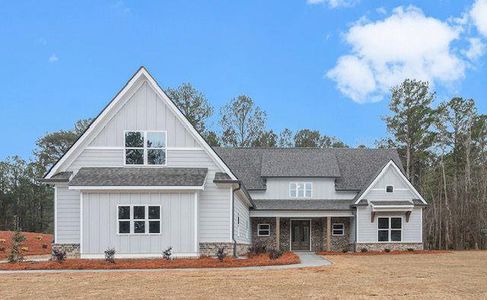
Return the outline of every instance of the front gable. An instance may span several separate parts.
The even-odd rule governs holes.
[[[233,179],[237,179],[225,164],[197,132],[180,111],[162,90],[145,68],[141,67],[125,86],[95,119],[89,127],[67,152],[51,169],[45,177],[47,180],[55,174],[64,171],[76,171],[81,167],[116,166],[123,166],[124,158],[124,132],[128,130],[154,130],[167,132],[167,160],[171,161],[171,151],[182,150],[192,150],[206,154],[215,165],[219,171],[227,173]],[[185,155],[178,152],[173,157],[180,167],[181,160]]]
[[[409,201],[412,203],[414,199],[420,199],[425,205],[426,203],[423,198],[407,179],[395,163],[391,160],[384,166],[380,172],[357,198],[356,205],[363,199],[367,199],[369,201]],[[392,186],[392,192],[387,192],[386,187]]]

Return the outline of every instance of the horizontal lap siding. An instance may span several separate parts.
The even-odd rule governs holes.
[[[77,191],[71,190],[70,191],[66,185],[58,185],[56,188],[56,235],[56,243],[79,243],[80,237],[80,193]]]
[[[396,213],[390,212],[376,213],[372,224],[371,219],[371,207],[365,207],[363,208],[358,208],[356,221],[358,221],[357,242],[361,243],[374,242],[378,242],[378,217],[384,216],[403,217],[403,225],[402,242],[422,242],[422,208],[414,208],[407,223],[406,221],[405,212],[400,212]]]
[[[292,182],[312,182],[312,195],[311,199],[352,199],[356,196],[356,192],[341,192],[335,190],[335,178],[268,178],[266,182],[266,190],[262,192],[260,191],[251,192],[252,199],[291,199],[289,192],[289,184]]]
[[[83,193],[83,235],[82,254],[102,254],[107,248],[115,248],[117,254],[161,254],[163,250],[171,246],[173,247],[173,253],[180,254],[188,254],[195,253],[194,216],[194,193],[179,193]],[[161,235],[117,235],[117,205],[161,205],[162,223]]]
[[[235,235],[237,242],[242,243],[246,243],[246,244],[250,243],[250,227],[251,229],[250,222],[249,209],[247,204],[237,195],[235,198],[235,206],[234,225],[236,230]],[[240,224],[238,224],[238,216],[240,219]]]

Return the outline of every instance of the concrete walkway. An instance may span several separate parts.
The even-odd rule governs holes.
[[[238,270],[242,270],[246,271],[251,270],[272,270],[295,269],[311,267],[316,267],[329,266],[333,263],[323,257],[310,252],[295,252],[299,257],[301,262],[298,264],[287,265],[265,266],[242,267],[228,268],[192,268],[170,269],[116,269],[94,270],[18,270],[6,271],[0,270],[0,275],[6,274],[25,273],[83,273],[94,272],[98,273],[123,272],[183,272],[206,271],[215,271]]]

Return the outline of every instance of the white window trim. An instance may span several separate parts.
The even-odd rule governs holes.
[[[378,243],[401,243],[403,242],[404,224],[404,217],[402,216],[381,216],[377,217],[377,233],[376,238]],[[392,241],[391,238],[391,230],[400,230],[401,232],[401,240],[399,241]],[[379,229],[379,219],[382,219],[380,218],[385,218],[389,219],[389,228],[387,229]],[[392,224],[391,222],[391,218],[400,218],[401,220],[401,228],[399,229],[395,229],[391,228]],[[388,241],[379,241],[379,236],[378,238],[379,232],[379,230],[387,230],[388,232]]]
[[[394,185],[392,185],[388,184],[387,186],[386,184],[385,191],[387,194],[392,193],[394,193],[395,189]],[[390,187],[388,186],[392,187],[392,192],[388,192],[387,189],[387,187]]]
[[[155,204],[118,204],[116,212],[117,216],[117,235],[122,236],[143,236],[158,235],[162,235],[162,206]],[[133,219],[133,206],[145,206],[145,219]],[[159,219],[149,219],[148,210],[149,206],[154,206],[159,207],[160,214]],[[134,233],[134,221],[144,221],[145,225],[146,233]],[[119,233],[119,221],[130,221],[130,233]],[[128,205],[130,208],[129,215],[129,219],[119,219],[119,207],[123,207]],[[159,229],[159,233],[149,233],[149,221],[159,221],[160,228]]]
[[[271,227],[270,224],[266,223],[261,223],[263,224],[258,224],[257,229],[257,236],[270,236]],[[260,232],[261,230],[268,231],[268,234],[260,234]],[[261,226],[268,226],[268,229],[261,229]]]
[[[333,223],[332,226],[331,230],[332,232],[332,236],[344,236],[345,234],[345,228],[344,223]],[[337,229],[335,230],[340,230],[343,232],[340,234],[335,234],[333,233],[335,229],[334,228],[335,225],[341,225],[342,227],[341,229]]]
[[[123,165],[127,167],[163,167],[167,166],[168,157],[167,144],[167,131],[149,130],[124,130],[123,135]],[[127,132],[139,132],[143,133],[144,145],[142,148],[138,147],[125,147],[126,143],[125,141]],[[147,148],[147,133],[164,133],[165,139],[165,147],[151,148]],[[126,149],[143,149],[143,164],[126,164]],[[160,149],[164,150],[165,154],[165,164],[149,164],[147,159],[148,155],[148,149]]]
[[[313,183],[308,181],[296,181],[294,182],[290,182],[288,192],[289,190],[289,197],[295,199],[307,199],[312,198],[313,194]],[[298,184],[303,184],[303,197],[298,196]],[[308,196],[306,196],[306,184],[309,184],[311,188],[310,195]],[[294,197],[291,193],[291,186],[294,184],[296,186],[295,191],[296,191],[296,195]]]

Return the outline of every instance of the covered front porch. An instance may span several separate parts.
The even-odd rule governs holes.
[[[254,245],[265,245],[269,248],[279,249],[285,251],[311,251],[315,252],[324,251],[353,251],[354,235],[354,218],[351,214],[344,216],[325,216],[294,214],[295,215],[271,216],[255,216],[251,217],[252,240]]]

